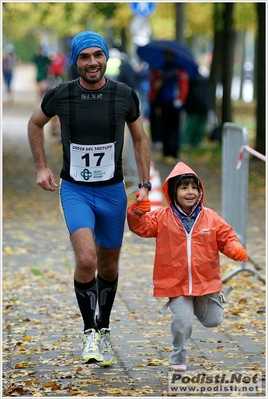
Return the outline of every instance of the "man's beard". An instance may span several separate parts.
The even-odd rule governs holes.
[[[86,82],[90,84],[95,84],[99,82],[103,77],[106,70],[106,67],[104,66],[100,68],[97,76],[92,78],[88,78],[87,74],[84,71],[84,69],[80,68],[77,67],[78,74],[79,74],[82,79]]]

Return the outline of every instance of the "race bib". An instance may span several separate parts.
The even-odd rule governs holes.
[[[115,144],[111,143],[95,145],[86,145],[71,143],[70,146],[70,175],[75,181],[82,182],[92,182],[105,181],[110,179],[114,176],[115,166],[114,156],[115,152]]]

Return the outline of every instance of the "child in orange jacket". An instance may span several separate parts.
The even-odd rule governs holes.
[[[223,321],[223,305],[225,299],[221,291],[222,285],[219,251],[235,261],[247,261],[248,254],[238,240],[232,227],[212,209],[204,207],[204,187],[202,181],[193,170],[180,161],[171,172],[165,181],[162,188],[169,206],[150,211],[150,201],[146,197],[138,206],[135,202],[128,208],[127,219],[130,230],[142,237],[148,238],[156,237],[156,250],[153,275],[154,291],[154,297],[168,297],[169,301],[166,306],[170,308],[172,317],[171,328],[173,346],[171,356],[171,366],[174,371],[186,371],[188,361],[188,351],[187,342],[191,336],[194,314],[205,327],[216,327]]]

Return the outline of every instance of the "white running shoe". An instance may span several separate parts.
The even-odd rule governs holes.
[[[86,332],[85,331],[84,337],[82,355],[82,362],[85,363],[92,363],[99,362],[104,360],[99,348],[100,344],[100,333],[98,332],[94,329],[91,329]]]
[[[103,367],[109,366],[113,363],[114,357],[114,353],[112,347],[110,332],[110,328],[102,328],[100,331],[100,352],[103,357],[103,360],[98,362],[99,365]]]

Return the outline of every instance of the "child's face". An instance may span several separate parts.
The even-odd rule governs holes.
[[[176,192],[176,200],[177,202],[180,206],[183,211],[187,213],[190,213],[193,206],[195,205],[199,198],[199,192],[198,187],[195,183],[191,182],[187,185],[183,184],[178,186]]]

